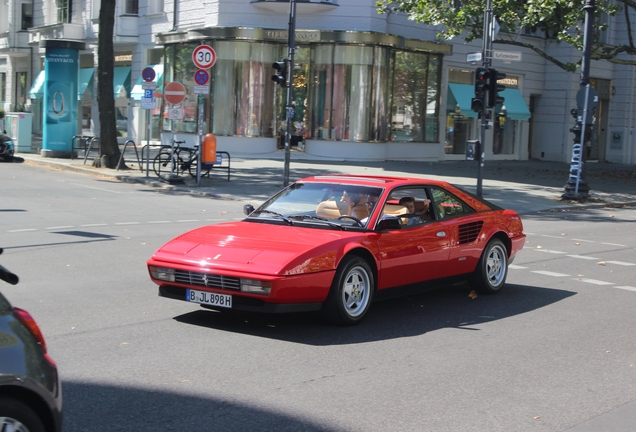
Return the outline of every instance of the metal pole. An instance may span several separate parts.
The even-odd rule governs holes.
[[[487,92],[484,92],[482,99],[482,107],[480,130],[479,161],[478,166],[476,195],[481,198],[483,196],[482,189],[482,181],[485,156],[485,151],[486,131],[488,123]],[[491,63],[492,39],[492,5],[491,0],[487,0],[487,4],[484,16],[483,45],[482,52],[482,65],[487,71]]]
[[[293,86],[294,64],[295,40],[296,1],[297,0],[290,0],[288,34],[288,52],[287,85],[286,110],[286,122],[285,145],[284,178],[283,187],[289,186],[290,168],[290,146],[291,128],[294,116],[293,99]]]
[[[565,186],[566,192],[562,195],[562,199],[579,200],[586,200],[590,189],[585,179],[585,166],[586,154],[585,143],[589,126],[587,122],[589,106],[588,105],[590,94],[589,79],[589,75],[591,55],[591,47],[593,36],[595,4],[595,0],[586,0],[584,8],[585,12],[585,19],[583,53],[581,67],[580,92],[585,86],[585,92],[584,107],[579,106],[579,109],[583,108],[582,119],[577,118],[577,123],[571,130],[575,135],[575,144],[573,144],[570,174]],[[576,168],[576,176],[574,177],[573,172]],[[580,138],[576,135],[580,132]]]
[[[146,142],[147,140],[147,152],[146,177],[149,177],[150,154],[150,142],[151,120],[151,110],[147,108],[146,112],[147,130],[146,132],[147,136]],[[142,159],[143,157],[143,151],[142,153]]]

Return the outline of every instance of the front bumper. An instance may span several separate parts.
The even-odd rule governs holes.
[[[286,313],[299,312],[316,311],[320,310],[322,306],[322,302],[298,303],[273,303],[267,302],[258,298],[242,296],[232,292],[225,292],[223,293],[232,295],[232,309],[207,305],[200,305],[206,308],[222,311],[235,310],[265,313]],[[186,301],[186,289],[178,286],[168,285],[161,285],[158,292],[159,296],[177,300]]]

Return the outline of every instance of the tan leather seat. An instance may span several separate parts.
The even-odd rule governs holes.
[[[336,219],[341,216],[347,214],[346,207],[346,203],[338,202],[331,200],[327,200],[329,201],[324,201],[318,204],[316,211],[316,215],[320,217],[328,218],[332,219]]]

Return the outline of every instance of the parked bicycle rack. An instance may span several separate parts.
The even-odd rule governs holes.
[[[220,164],[213,164],[210,170],[207,174],[208,179],[210,176],[210,172],[215,169],[226,170],[227,172],[227,181],[230,181],[230,176],[231,158],[229,153],[224,151],[217,151],[216,156],[221,155],[222,159]],[[205,165],[210,165],[209,163]]]
[[[96,140],[99,143],[99,138],[100,137],[92,137],[88,143],[88,145],[85,151],[84,162],[83,162],[85,165],[89,154],[92,149],[93,144]],[[99,152],[99,144],[98,145],[97,149]]]
[[[95,138],[94,136],[82,135],[77,135],[72,138],[71,160],[74,159],[75,154],[74,151],[77,150],[84,150],[86,156],[90,146],[91,141]],[[78,141],[76,141],[79,140],[79,144]]]
[[[123,149],[120,154],[120,158],[118,162],[116,170],[118,171],[124,157],[124,154],[128,145],[132,144],[135,151],[136,156],[138,165],[141,172],[143,172],[143,168],[140,160],[139,155],[136,144],[135,144],[134,140],[130,139],[124,143]]]

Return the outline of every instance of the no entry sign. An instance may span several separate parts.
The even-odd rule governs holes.
[[[194,49],[192,56],[193,61],[194,65],[200,69],[208,69],[212,67],[216,61],[216,54],[213,48],[209,46],[205,45],[200,45]]]
[[[185,99],[186,91],[185,87],[181,83],[177,82],[170,82],[165,86],[163,95],[166,101],[171,104],[180,104]]]

